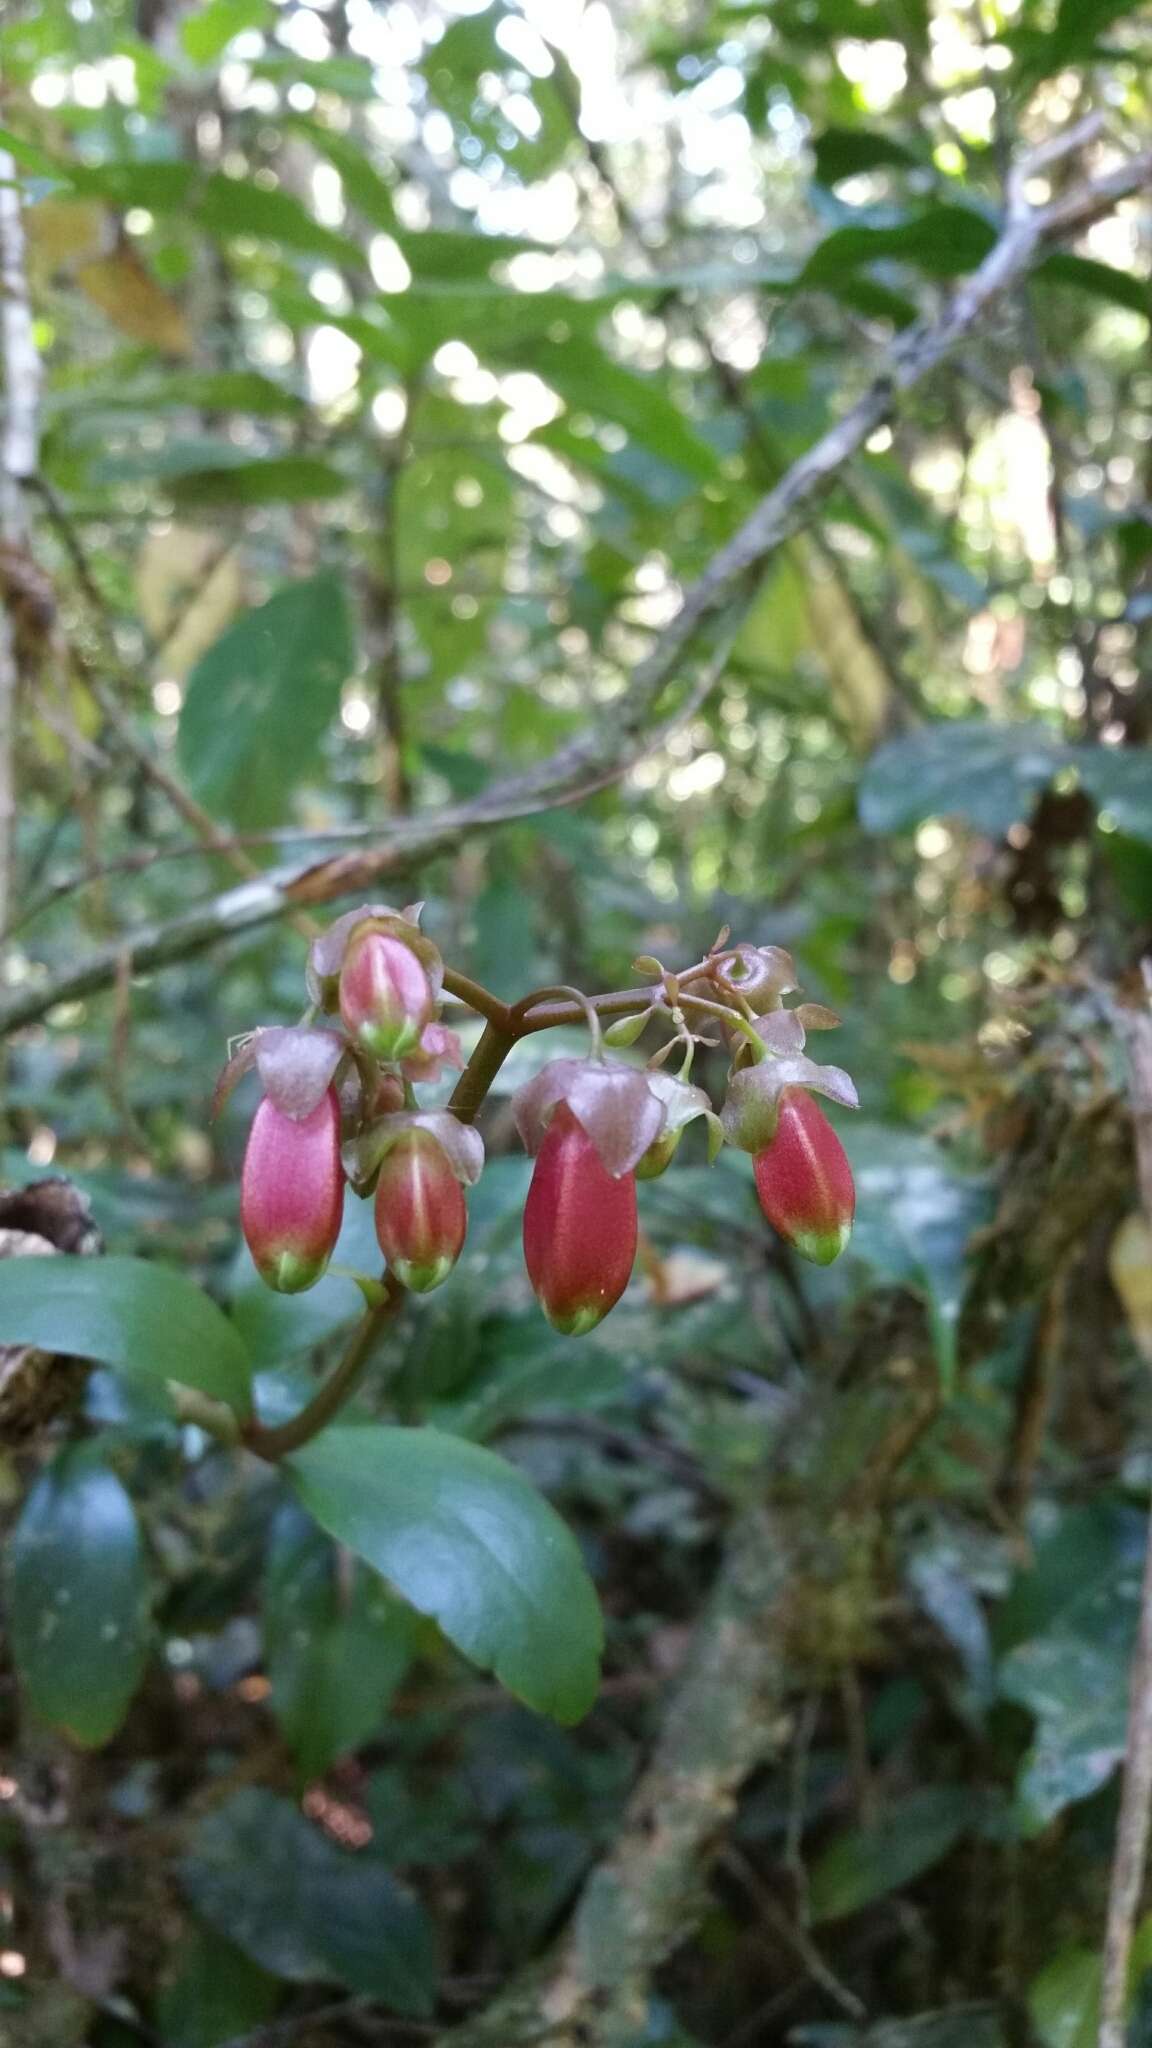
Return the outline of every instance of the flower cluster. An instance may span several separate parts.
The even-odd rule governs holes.
[[[751,1153],[756,1191],[767,1221],[804,1257],[828,1265],[846,1246],[854,1214],[854,1186],[847,1158],[816,1097],[856,1107],[855,1085],[840,1067],[815,1064],[805,1051],[807,1034],[839,1022],[818,1004],[784,1005],[797,988],[792,960],[777,946],[725,946],[726,933],[700,964],[676,976],[651,959],[636,963],[653,976],[652,988],[592,1001],[572,991],[546,991],[510,1009],[485,997],[501,1016],[505,1051],[528,1033],[584,1012],[593,1033],[590,1053],[549,1061],[512,1099],[517,1130],[535,1163],[523,1218],[524,1259],[531,1283],[548,1319],[565,1335],[593,1329],[621,1297],[633,1271],[638,1237],[637,1184],[666,1170],[689,1121],[705,1119],[710,1160],[725,1142]],[[219,1098],[254,1067],[265,1090],[249,1134],[242,1179],[241,1224],[256,1266],[270,1287],[290,1293],[312,1286],[327,1267],[340,1232],[345,1186],[373,1198],[377,1238],[394,1281],[420,1294],[440,1285],[460,1257],[467,1230],[466,1190],[482,1172],[484,1144],[468,1119],[476,1091],[464,1091],[465,1110],[422,1108],[414,1089],[464,1061],[459,1042],[440,1020],[446,974],[440,954],[419,928],[420,907],[369,906],[346,914],[313,944],[307,969],[311,1007],[301,1025],[258,1030],[245,1039],[220,1078]],[[726,1042],[732,1061],[719,1114],[705,1091],[687,1079],[699,1045]],[[655,1019],[671,1028],[646,1068],[609,1056],[603,1043],[633,1044]],[[545,999],[572,996],[561,1017]],[[680,1053],[679,1073],[664,1071],[672,1054]]]
[[[444,1065],[464,1066],[459,1040],[438,1020],[444,974],[441,956],[419,928],[420,905],[399,911],[370,905],[339,918],[311,947],[307,977],[312,1006],[303,1024],[257,1030],[244,1040],[220,1077],[217,1106],[244,1073],[255,1067],[264,1091],[247,1143],[241,1186],[241,1227],[261,1278],[280,1292],[311,1288],[328,1266],[340,1232],[346,1184],[364,1196],[374,1191],[377,1239],[395,1279],[414,1292],[427,1292],[446,1279],[462,1249],[468,1224],[463,1188],[476,1182],[485,1158],[479,1134],[448,1112],[420,1109],[414,1085],[438,1078]]]

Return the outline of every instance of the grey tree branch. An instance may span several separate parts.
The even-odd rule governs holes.
[[[1129,1714],[1122,1792],[1110,1880],[1104,1950],[1098,2048],[1124,2048],[1132,1941],[1145,1883],[1152,1810],[1152,1522],[1150,1518],[1137,1643],[1131,1669]],[[1145,1217],[1152,1230],[1152,961],[1144,962],[1141,1000],[1115,1010],[1116,1025],[1127,1046],[1129,1069],[1129,1091],[1135,1142],[1138,1184]]]
[[[761,1508],[747,1510],[732,1532],[721,1569],[663,1724],[655,1751],[630,1800],[615,1845],[589,1878],[561,1940],[542,1962],[527,1969],[485,2009],[447,2035],[443,2048],[510,2048],[537,2042],[550,2048],[623,2048],[644,2036],[648,1985],[652,1971],[689,1931],[710,1848],[725,1828],[742,1784],[788,1737],[784,1695],[792,1680],[781,1615],[796,1560],[786,1530]]]
[[[519,1974],[487,2007],[446,2034],[440,2048],[631,2048],[645,2037],[652,1974],[692,1933],[706,1904],[708,1878],[742,1787],[754,1770],[779,1754],[792,1737],[791,1697],[811,1681],[811,1648],[828,1643],[825,1601],[839,1602],[850,1570],[867,1610],[871,1569],[894,1476],[937,1412],[938,1387],[933,1367],[915,1386],[870,1383],[844,1406],[804,1405],[787,1430],[787,1477],[768,1506],[757,1500],[736,1513],[714,1585],[665,1711],[652,1755],[636,1784],[612,1845],[587,1879],[567,1925],[549,1952]],[[814,1969],[811,1949],[802,1962],[836,2010],[843,2011],[845,1993]],[[796,1950],[791,1928],[784,1946]]]
[[[82,997],[112,982],[126,949],[138,973],[190,956],[238,933],[261,927],[300,908],[356,894],[455,846],[462,837],[547,808],[570,804],[615,781],[694,709],[712,684],[755,577],[780,544],[796,532],[829,485],[891,413],[897,397],[918,385],[943,362],[1002,292],[1027,273],[1048,243],[1086,227],[1152,180],[1152,148],[1083,180],[1046,206],[1030,207],[1024,195],[1033,170],[1027,158],[1019,168],[1003,232],[982,265],[960,286],[936,322],[912,327],[896,341],[885,369],[831,428],[791,467],[687,591],[677,613],[636,668],[620,701],[600,709],[585,734],[526,774],[498,781],[476,801],[384,829],[373,847],[308,866],[287,867],[217,896],[177,920],[133,932],[58,975],[30,981],[0,999],[0,1033],[31,1023],[58,1003]],[[1065,149],[1080,146],[1084,135],[1077,129],[1064,138]]]

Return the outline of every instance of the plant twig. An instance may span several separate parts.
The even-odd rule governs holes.
[[[333,1419],[354,1392],[369,1361],[376,1338],[386,1322],[394,1316],[405,1298],[404,1288],[389,1274],[382,1280],[382,1297],[360,1320],[340,1361],[303,1409],[282,1424],[269,1426],[255,1421],[247,1425],[244,1434],[245,1447],[268,1462],[276,1462],[310,1441]]]
[[[1133,1933],[1144,1887],[1152,1810],[1152,1521],[1150,1517],[1137,1643],[1131,1671],[1129,1715],[1121,1799],[1109,1888],[1097,2048],[1124,2048]],[[1141,998],[1136,1003],[1116,1007],[1116,1025],[1125,1042],[1129,1066],[1129,1093],[1134,1131],[1138,1182],[1144,1215],[1152,1229],[1152,959],[1143,963]]]
[[[989,257],[962,283],[936,322],[914,325],[895,341],[882,372],[814,445],[793,464],[686,592],[680,608],[634,671],[625,694],[582,735],[525,774],[501,779],[475,800],[385,828],[374,846],[322,862],[276,870],[209,901],[178,918],[131,933],[56,976],[29,981],[0,1000],[0,1032],[30,1023],[55,1006],[109,985],[126,944],[138,973],[168,964],[311,906],[349,897],[454,849],[462,839],[547,809],[571,804],[615,782],[698,706],[714,681],[759,572],[772,553],[798,530],[835,478],[877,429],[888,422],[898,396],[915,388],[942,364],[995,300],[1030,270],[1049,242],[1077,233],[1152,180],[1152,148],[1078,183],[1044,207],[1013,205]]]

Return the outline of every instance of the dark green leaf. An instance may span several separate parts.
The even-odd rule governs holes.
[[[981,831],[998,836],[1029,814],[1037,796],[1060,768],[1070,765],[1072,755],[1050,729],[1036,724],[995,724],[980,720],[957,720],[931,725],[879,748],[868,763],[859,790],[860,817],[866,829],[875,833],[892,832],[931,816],[962,815]]]
[[[83,1447],[66,1452],[36,1480],[12,1534],[8,1554],[8,1597],[13,1653],[19,1677],[36,1717],[87,1748],[105,1743],[122,1723],[148,1657],[148,1577],[134,1508],[119,1478]]]
[[[256,371],[172,371],[161,380],[142,384],[120,383],[106,390],[88,386],[83,395],[83,407],[88,414],[111,408],[151,411],[177,407],[200,408],[211,411],[239,411],[258,416],[299,415],[307,411],[305,401],[297,394]]]
[[[893,136],[861,128],[829,127],[814,140],[813,147],[817,177],[822,184],[832,186],[844,179],[880,168],[915,168],[920,161]]]
[[[349,487],[341,472],[314,457],[288,456],[185,471],[172,484],[172,495],[181,509],[223,505],[253,506],[326,500],[342,495]]]
[[[197,664],[189,679],[179,727],[179,758],[191,789],[210,810],[239,824],[268,825],[283,816],[292,786],[317,765],[319,742],[338,709],[342,685],[355,666],[353,628],[345,586],[339,577],[325,573],[282,587],[271,598],[236,621]]]
[[[174,1271],[131,1257],[42,1259],[28,1257],[0,1261],[0,1330],[3,1342],[36,1345],[50,1351],[92,1359],[138,1379],[162,1386],[171,1379],[248,1412],[250,1364],[241,1338],[217,1305],[188,1279]]]
[[[824,1852],[811,1871],[808,1898],[813,1923],[843,1917],[908,1885],[948,1854],[972,1819],[972,1794],[962,1786],[929,1786],[888,1804],[877,1819],[847,1832]]]
[[[514,1467],[478,1446],[431,1429],[334,1427],[289,1459],[302,1501],[323,1528],[372,1564],[420,1612],[433,1616],[447,1637],[471,1660],[494,1673],[524,1703],[563,1721],[575,1721],[588,1711],[597,1691],[601,1625],[597,1601],[574,1539],[556,1513]]]
[[[971,208],[939,204],[895,227],[847,226],[835,230],[815,249],[795,282],[798,290],[820,284],[835,287],[846,270],[881,260],[910,263],[934,276],[955,276],[976,268],[993,246],[997,233],[991,222]]]
[[[113,160],[97,164],[74,164],[69,167],[69,180],[74,190],[84,195],[101,198],[116,208],[145,207],[154,212],[167,213],[187,206],[196,183],[196,172],[190,163],[142,158]]]
[[[431,1931],[422,1907],[393,1877],[383,1861],[367,1853],[352,1855],[334,1846],[288,1801],[262,1789],[246,1787],[200,1822],[181,1870],[182,1883],[198,1914],[267,1971],[293,1982],[335,1981],[407,2015],[425,2016],[431,2008],[435,1986],[435,1963]]]
[[[380,1728],[392,1695],[407,1669],[413,1649],[415,1618],[372,1571],[357,1564],[350,1575],[338,1576],[336,1550],[309,1518],[292,1506],[278,1520],[269,1557],[264,1599],[265,1648],[273,1711],[290,1745],[303,1780],[313,1779]]]
[[[1036,268],[1034,275],[1040,282],[1055,283],[1086,292],[1152,319],[1152,288],[1147,279],[1096,260],[1066,251],[1055,251]]]
[[[181,1948],[176,1974],[161,1992],[156,2012],[166,2048],[220,2048],[221,2043],[256,2028],[273,2013],[281,1992],[278,1982],[229,1941],[209,1928],[196,1929]]]

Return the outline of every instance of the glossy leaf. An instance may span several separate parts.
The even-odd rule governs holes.
[[[178,754],[192,791],[215,813],[249,825],[268,824],[283,815],[289,788],[317,765],[320,740],[339,707],[341,687],[356,663],[352,624],[344,582],[334,574],[325,573],[284,586],[260,606],[240,617],[198,662],[189,679],[180,721]],[[271,730],[277,733],[276,747],[268,745]]]
[[[1139,1609],[1139,1572],[1133,1565],[1118,1570],[1106,1584],[1091,1587],[1064,1609],[1050,1629],[1013,1649],[1001,1665],[1000,1692],[1030,1710],[1036,1719],[1035,1739],[1019,1777],[1018,1794],[1025,1822],[1035,1832],[1069,1805],[1087,1797],[1108,1781],[1125,1752],[1128,1703],[1128,1669]]]
[[[336,1982],[406,2015],[426,2016],[433,2002],[436,1969],[431,1931],[422,1906],[395,1880],[385,1862],[367,1853],[352,1854],[335,1846],[289,1801],[261,1788],[245,1788],[209,1813],[197,1826],[181,1869],[182,1886],[201,1917],[268,1972],[292,1982]]]
[[[264,1639],[272,1708],[292,1750],[303,1780],[315,1778],[382,1726],[392,1694],[407,1670],[414,1646],[415,1617],[369,1568],[356,1564],[348,1574],[339,1572],[334,1547],[300,1511],[289,1507],[278,1521],[270,1554],[264,1594]]]
[[[231,1324],[213,1300],[179,1272],[132,1257],[102,1258],[14,1258],[0,1262],[0,1341],[38,1346],[46,1350],[95,1360],[137,1379],[162,1387],[171,1379],[248,1412],[250,1367],[244,1344]]]
[[[35,1717],[85,1747],[99,1747],[115,1733],[125,1716],[147,1660],[149,1636],[147,1572],[135,1510],[118,1476],[83,1447],[66,1452],[35,1481],[11,1536],[7,1561],[7,1589],[13,1655],[20,1682]]]
[[[514,1466],[475,1445],[432,1429],[338,1426],[329,1429],[289,1459],[300,1499],[327,1532],[373,1565],[419,1612],[432,1616],[461,1653],[494,1674],[525,1703],[562,1721],[575,1721],[590,1709],[597,1689],[601,1626],[596,1597],[573,1538],[559,1517]]]

